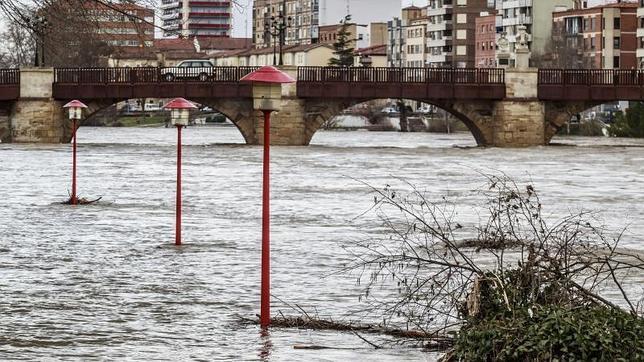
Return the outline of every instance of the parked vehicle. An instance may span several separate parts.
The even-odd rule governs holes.
[[[193,79],[201,81],[207,81],[212,77],[214,65],[210,60],[183,60],[175,67],[168,67],[162,69],[163,80],[170,82],[176,79]]]

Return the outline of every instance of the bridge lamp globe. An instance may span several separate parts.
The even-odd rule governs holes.
[[[189,117],[190,109],[195,109],[197,108],[194,104],[187,100],[183,98],[175,98],[163,107],[165,109],[170,110],[171,114],[171,123],[173,126],[184,127],[188,125],[189,121]]]
[[[82,110],[87,107],[86,105],[81,102],[77,100],[73,100],[68,103],[62,107],[68,109],[69,117],[70,120],[78,120],[82,119]]]

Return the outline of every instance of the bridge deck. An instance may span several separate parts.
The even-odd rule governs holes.
[[[255,67],[230,67],[196,68],[165,67],[161,68],[141,67],[139,68],[57,68],[54,72],[53,97],[57,99],[70,99],[74,98],[91,99],[169,98],[182,97],[190,99],[207,98],[252,98],[252,85],[239,83],[239,79],[256,69]]]
[[[538,75],[538,94],[540,100],[553,101],[577,101],[606,102],[620,100],[644,100],[644,71],[640,70],[612,69],[605,70],[599,69],[540,69]]]
[[[323,67],[298,67],[298,86],[297,90],[299,98],[329,98],[360,99],[391,98],[422,99],[477,99],[486,100],[503,99],[505,95],[505,74],[503,69],[465,68],[371,68],[367,67],[351,68]]]
[[[20,89],[19,85],[20,81],[20,74],[18,69],[0,69],[0,101],[13,100],[17,100],[20,95]]]

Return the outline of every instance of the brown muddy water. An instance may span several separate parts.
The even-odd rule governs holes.
[[[89,197],[103,196],[99,204],[83,207],[57,205],[68,196],[71,154],[69,145],[34,145],[0,144],[0,360],[210,360],[331,361],[347,360],[422,361],[436,358],[417,349],[400,347],[376,351],[352,334],[275,328],[263,336],[257,327],[240,324],[238,316],[252,318],[259,310],[259,281],[261,202],[261,147],[245,146],[239,132],[233,127],[188,128],[184,134],[184,247],[173,247],[175,171],[175,131],[162,128],[85,128],[79,130],[79,194]],[[370,207],[374,199],[359,179],[379,188],[387,184],[404,188],[398,176],[434,195],[448,194],[457,198],[462,220],[473,223],[479,221],[473,206],[481,201],[475,192],[486,183],[479,173],[504,172],[521,182],[532,181],[554,217],[579,210],[597,210],[607,226],[629,227],[621,247],[643,251],[644,219],[644,141],[600,138],[559,138],[559,146],[518,149],[477,148],[470,134],[441,135],[362,132],[318,132],[311,147],[273,147],[272,255],[273,295],[336,320],[364,307],[358,300],[360,292],[354,277],[333,273],[351,260],[341,246],[363,238],[378,225],[374,215],[355,218]],[[314,351],[294,349],[293,345],[324,345],[338,348]],[[273,311],[296,314],[274,298]]]

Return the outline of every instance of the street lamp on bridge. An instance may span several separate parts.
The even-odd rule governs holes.
[[[198,108],[192,103],[183,98],[176,98],[167,103],[163,108],[171,111],[171,124],[177,127],[177,178],[176,201],[175,245],[181,245],[181,213],[182,209],[181,188],[181,159],[182,155],[181,132],[182,128],[187,126],[189,121],[189,115],[190,109]]]
[[[291,76],[271,66],[265,66],[243,77],[240,81],[253,83],[254,109],[262,111],[264,117],[263,166],[262,209],[262,245],[261,268],[261,301],[260,324],[263,329],[270,325],[270,189],[269,185],[270,179],[270,113],[281,110],[282,84],[296,82]]]
[[[279,65],[283,65],[283,48],[285,41],[286,30],[292,26],[292,17],[285,17],[286,11],[286,0],[282,5],[282,10],[280,10],[277,17],[271,15],[270,22],[264,23],[264,30],[265,34],[271,36],[271,40],[278,36],[279,46]],[[276,61],[276,44],[273,40],[273,65],[277,64]]]

